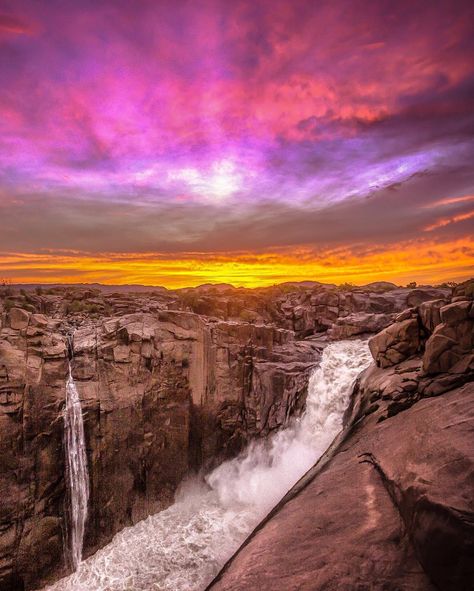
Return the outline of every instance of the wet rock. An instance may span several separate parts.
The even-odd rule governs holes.
[[[23,573],[22,582],[25,588],[34,588],[39,577],[43,574],[47,574],[49,570],[55,568],[57,562],[57,558],[63,550],[63,535],[61,519],[53,516],[47,516],[37,519],[33,519],[25,523],[25,529],[23,533],[18,551],[18,570]],[[31,573],[31,566],[32,562],[35,566],[35,570]]]

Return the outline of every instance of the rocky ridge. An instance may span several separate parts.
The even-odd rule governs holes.
[[[64,480],[63,411],[68,370],[67,335],[74,331],[74,354],[72,370],[83,406],[91,484],[91,502],[85,541],[86,556],[109,541],[117,531],[169,505],[181,480],[192,471],[209,468],[225,458],[237,454],[250,439],[264,436],[283,425],[304,407],[308,377],[326,340],[376,332],[389,324],[406,306],[421,306],[432,298],[445,301],[451,297],[451,288],[396,289],[391,285],[345,290],[316,283],[259,290],[237,290],[224,286],[174,292],[127,293],[67,288],[12,293],[10,287],[3,291],[0,339],[0,490],[3,500],[0,513],[0,587],[5,590],[32,589],[67,572],[63,551],[67,528],[67,502]]]
[[[471,285],[460,286],[451,298],[440,298],[417,305],[399,314],[394,323],[368,341],[375,362],[360,376],[355,386],[351,405],[346,414],[344,430],[323,457],[287,495],[256,529],[208,588],[214,590],[274,589],[275,585],[290,590],[340,589],[435,590],[467,591],[474,586],[474,404],[474,305]]]

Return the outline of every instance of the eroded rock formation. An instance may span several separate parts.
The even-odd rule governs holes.
[[[403,394],[382,394],[383,404],[361,387],[353,410],[369,405],[370,425],[430,393],[449,390],[461,384],[470,370],[466,350],[473,309],[462,303],[450,309],[451,289],[399,289],[389,284],[376,284],[359,289],[308,283],[257,290],[207,287],[171,292],[164,290],[136,294],[71,288],[17,292],[7,289],[1,298],[0,369],[0,589],[7,591],[30,590],[67,572],[63,551],[67,535],[67,498],[64,476],[63,412],[68,364],[67,335],[74,332],[74,356],[71,368],[83,405],[91,488],[90,505],[84,547],[85,556],[107,543],[117,531],[169,505],[182,478],[192,471],[209,468],[224,458],[236,455],[251,438],[263,436],[287,423],[290,416],[304,408],[308,375],[318,360],[323,341],[376,332],[390,324],[405,308],[414,308],[397,322],[417,323],[419,340],[400,347],[403,331],[395,330],[394,343],[380,348],[380,357],[396,364],[376,372],[390,372],[392,382],[403,381]],[[430,372],[444,371],[435,381],[425,378],[425,391],[421,388],[420,360],[404,358],[425,351]],[[456,346],[452,345],[453,326],[462,328]],[[392,350],[400,352],[403,358],[393,357]]]
[[[278,328],[220,321],[212,323],[193,313],[176,311],[164,311],[153,314],[136,313],[97,321],[75,330],[72,369],[84,411],[91,492],[84,550],[86,555],[108,542],[117,531],[169,505],[179,483],[186,474],[237,453],[250,438],[264,436],[284,423],[304,405],[308,374],[320,356],[317,342],[295,342],[293,332]],[[13,307],[5,314],[0,335],[0,487],[2,498],[0,517],[0,589],[33,589],[43,581],[67,572],[62,550],[67,530],[67,502],[64,478],[63,412],[68,365],[66,329],[61,321]]]
[[[209,587],[213,591],[236,591],[283,588],[287,590],[350,590],[359,589],[468,591],[474,587],[474,317],[472,291],[455,296],[451,302],[446,300],[421,303],[399,316],[397,321],[372,339],[371,349],[376,362],[363,373],[355,387],[351,406],[347,411],[345,429],[323,457],[257,528]]]

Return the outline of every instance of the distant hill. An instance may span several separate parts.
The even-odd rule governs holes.
[[[139,284],[113,285],[108,285],[97,283],[37,283],[35,284],[11,284],[11,287],[19,289],[24,289],[25,291],[34,290],[40,287],[44,289],[55,288],[93,289],[98,289],[109,294],[113,292],[122,293],[134,292],[132,293],[142,292],[159,291],[166,292],[171,291],[162,286],[147,286]]]
[[[201,291],[205,292],[209,291],[218,292],[224,292],[230,290],[234,290],[239,289],[231,284],[225,283],[218,283],[214,284],[208,283],[193,287],[179,288],[172,291],[181,292],[196,291],[201,292]]]
[[[397,289],[398,286],[393,283],[384,281],[380,281],[376,282],[372,282],[368,284],[361,286],[361,288],[370,290],[376,292],[380,292],[389,291],[395,289]]]
[[[320,286],[331,287],[336,287],[336,285],[334,284],[324,283],[316,281],[295,281],[291,282],[285,282],[277,285],[282,286],[291,286],[309,288]]]
[[[208,293],[223,293],[231,291],[257,291],[262,290],[267,291],[278,287],[287,288],[296,288],[309,289],[319,287],[334,289],[338,287],[337,284],[306,280],[307,281],[291,281],[269,286],[263,286],[252,288],[237,287],[228,283],[206,283],[198,286],[170,289],[163,286],[157,286],[137,284],[109,285],[98,283],[15,283],[9,284],[12,288],[21,289],[27,291],[32,291],[38,288],[48,289],[55,288],[68,288],[90,290],[99,290],[104,293],[144,293],[149,292],[174,293],[181,293],[196,292],[205,294]],[[376,281],[361,286],[349,284],[342,284],[343,287],[363,290],[377,292],[381,293],[400,288],[396,284],[386,281]],[[418,285],[414,284],[406,287],[410,288],[427,288],[432,286],[426,285]]]

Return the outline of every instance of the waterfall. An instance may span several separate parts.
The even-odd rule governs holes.
[[[68,554],[74,570],[78,569],[82,556],[82,549],[89,495],[89,481],[81,401],[72,375],[71,362],[73,355],[72,341],[68,340],[69,356],[69,373],[66,385],[66,400],[64,412],[64,436],[66,459],[66,473],[69,503],[69,530],[68,534],[69,542]]]
[[[348,403],[352,384],[356,377],[371,361],[367,343],[360,341],[342,341],[329,344],[324,351],[320,366],[313,372],[309,384],[306,410],[303,416],[268,440],[254,443],[240,456],[219,466],[203,480],[190,480],[182,486],[172,507],[119,532],[108,545],[80,564],[76,573],[50,587],[49,591],[182,591],[198,591],[202,590],[263,517],[288,490],[317,460],[341,429],[343,413]]]

